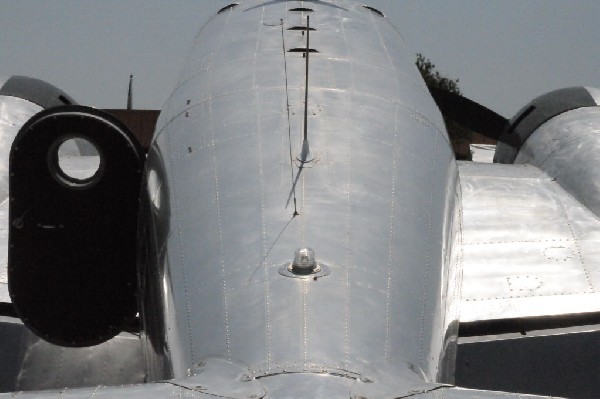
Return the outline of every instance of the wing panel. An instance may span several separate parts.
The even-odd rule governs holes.
[[[600,222],[592,213],[541,171],[531,165],[492,165],[472,163],[459,163],[463,196],[464,260],[463,301],[461,311],[461,322],[554,315],[600,311],[600,295],[598,291],[600,272]]]

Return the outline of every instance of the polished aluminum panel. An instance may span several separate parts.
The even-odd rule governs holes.
[[[8,195],[8,169],[9,155],[12,143],[16,135],[23,124],[43,108],[38,105],[16,97],[6,96],[0,96],[0,201],[4,201]]]
[[[315,161],[301,167],[289,158],[300,154],[304,101],[305,60],[300,53],[287,53],[285,66],[283,48],[303,47],[306,36],[286,28],[306,24],[306,14],[288,11],[301,2],[250,1],[214,17],[198,34],[179,83],[162,112],[147,163],[149,214],[153,217],[147,292],[144,312],[150,378],[181,377],[192,365],[208,357],[219,356],[244,362],[256,377],[300,373],[358,375],[378,363],[382,373],[412,368],[415,381],[451,380],[457,324],[458,270],[460,255],[460,215],[456,165],[440,115],[414,64],[414,54],[408,51],[397,31],[385,20],[355,2],[341,1],[311,2],[311,47],[320,51],[310,55],[308,134]],[[279,274],[279,267],[292,261],[296,248],[313,247],[318,261],[330,267],[330,275],[309,279],[290,278]],[[286,65],[290,107],[289,138],[286,105]],[[299,216],[293,217],[295,192]]]
[[[464,260],[461,315],[461,322],[521,317],[541,316],[600,311],[600,231],[600,220],[560,186],[556,180],[533,165],[508,165],[459,162],[460,179],[463,196],[463,218]]]
[[[543,170],[549,176],[596,215],[600,217],[600,154],[600,107],[588,107],[569,111],[551,119],[539,127],[523,145],[516,158],[514,163],[526,163],[534,165]]]
[[[197,385],[193,388],[180,385],[176,380],[167,382],[110,387],[100,385],[94,388],[80,389],[64,389],[53,391],[23,392],[0,394],[0,399],[7,398],[34,398],[45,399],[92,398],[97,399],[126,397],[136,399],[171,398],[208,399],[219,397],[205,391],[203,386]],[[254,399],[330,398],[335,399],[358,399],[366,397],[352,394],[350,390],[354,381],[349,379],[321,374],[297,374],[292,373],[272,378],[268,377],[260,380],[266,391],[265,396],[255,395],[243,397]],[[427,388],[415,389],[403,397],[408,397],[418,399],[524,399],[547,398],[543,396],[476,390],[442,386],[432,386]],[[394,399],[393,394],[383,394],[375,397],[385,399]],[[226,398],[239,399],[234,396]],[[193,382],[193,377],[188,380]],[[370,383],[360,382],[366,385]]]
[[[0,317],[0,357],[2,361],[0,368],[0,392],[13,391],[24,391],[81,387],[102,385],[115,385],[144,382],[143,358],[138,337],[130,334],[122,334],[103,344],[88,348],[66,348],[53,345],[44,341],[32,333],[17,319]]]
[[[22,125],[34,115],[43,109],[41,107],[24,99],[8,96],[0,96],[0,302],[11,303],[8,291],[7,265],[8,249],[8,169],[10,148],[15,137]],[[4,84],[0,78],[0,80],[0,87]]]
[[[473,196],[481,193],[503,199],[508,194],[492,180],[508,181],[517,198],[512,208],[525,207],[524,190],[548,178],[536,168],[505,169],[461,171],[461,179],[439,112],[431,99],[398,32],[382,18],[356,3],[343,0],[311,2],[312,47],[320,52],[311,54],[308,129],[313,161],[303,164],[294,159],[302,147],[305,58],[301,54],[282,51],[304,46],[303,33],[286,29],[306,23],[306,14],[288,10],[306,2],[248,1],[213,18],[199,33],[178,84],[161,115],[147,163],[141,230],[141,279],[146,371],[153,384],[24,393],[23,397],[191,397],[195,398],[390,397],[519,397],[515,395],[455,389],[441,383],[452,382],[461,291],[470,286],[462,281],[471,263],[483,259],[469,248],[474,238],[496,235],[486,224],[481,229]],[[589,223],[582,206],[550,182],[544,190],[534,191],[542,216],[555,217],[557,208],[570,207],[561,216],[576,223]],[[314,248],[317,262],[327,265],[330,274],[293,279],[278,272],[292,261],[297,248]],[[60,365],[31,372],[31,381],[63,381],[53,373],[68,363],[59,348],[49,347],[37,358],[31,354],[32,366],[43,368],[48,357]],[[571,262],[564,245],[543,253],[554,261]],[[88,371],[73,368],[67,374],[80,384]],[[102,367],[119,370],[109,355]],[[529,279],[510,283],[528,288]],[[581,278],[576,264],[571,277]],[[550,233],[567,234],[558,228]],[[506,222],[500,214],[498,224]]]
[[[493,159],[495,150],[497,145],[483,144],[470,144],[470,150],[472,157],[472,162],[489,163],[493,163]]]
[[[0,398],[26,398],[49,399],[87,398],[102,399],[127,398],[129,399],[166,398],[201,399],[214,399],[215,395],[205,394],[198,390],[194,390],[173,384],[169,383],[158,383],[154,384],[142,384],[114,387],[99,385],[93,388],[81,389],[71,389],[67,388],[51,391],[23,392],[0,394]]]

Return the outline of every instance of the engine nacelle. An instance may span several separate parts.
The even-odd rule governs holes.
[[[494,159],[495,162],[506,163],[530,164],[539,168],[555,180],[567,191],[593,212],[600,218],[600,132],[600,90],[591,88],[577,87],[553,91],[537,98],[521,110],[513,119],[500,138]]]
[[[65,346],[91,346],[112,338],[135,319],[137,311],[136,237],[139,191],[144,159],[143,151],[129,130],[117,120],[104,112],[81,106],[64,106],[40,112],[23,126],[15,139],[10,153],[9,260],[9,292],[18,315],[31,330],[49,342]],[[78,146],[84,155],[96,151],[96,156],[71,157],[66,149],[69,144]]]

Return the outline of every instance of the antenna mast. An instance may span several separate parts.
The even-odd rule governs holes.
[[[307,134],[308,134],[307,124],[308,106],[308,94],[309,72],[309,58],[310,50],[309,44],[310,24],[309,20],[311,16],[307,15],[307,27],[306,34],[307,32],[306,51],[305,55],[306,57],[306,62],[305,85],[305,98],[304,121],[304,131],[303,140],[306,141],[308,140]]]
[[[306,49],[305,54],[306,62],[305,85],[305,100],[304,119],[304,123],[303,140],[301,154],[297,158],[302,164],[306,163],[311,162],[314,158],[310,152],[308,137],[308,127],[307,123],[308,117],[308,101],[309,67],[309,60],[310,48],[309,44],[310,26],[310,17],[311,16],[307,15],[306,44]]]
[[[133,75],[131,74],[130,76],[128,92],[127,103],[127,110],[131,110],[132,108],[132,89]]]

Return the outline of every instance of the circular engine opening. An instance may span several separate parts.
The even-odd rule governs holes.
[[[73,188],[86,188],[94,184],[99,178],[101,174],[103,161],[101,153],[95,144],[88,139],[78,135],[70,135],[58,139],[51,147],[49,157],[49,162],[50,170],[54,178],[61,183]]]

